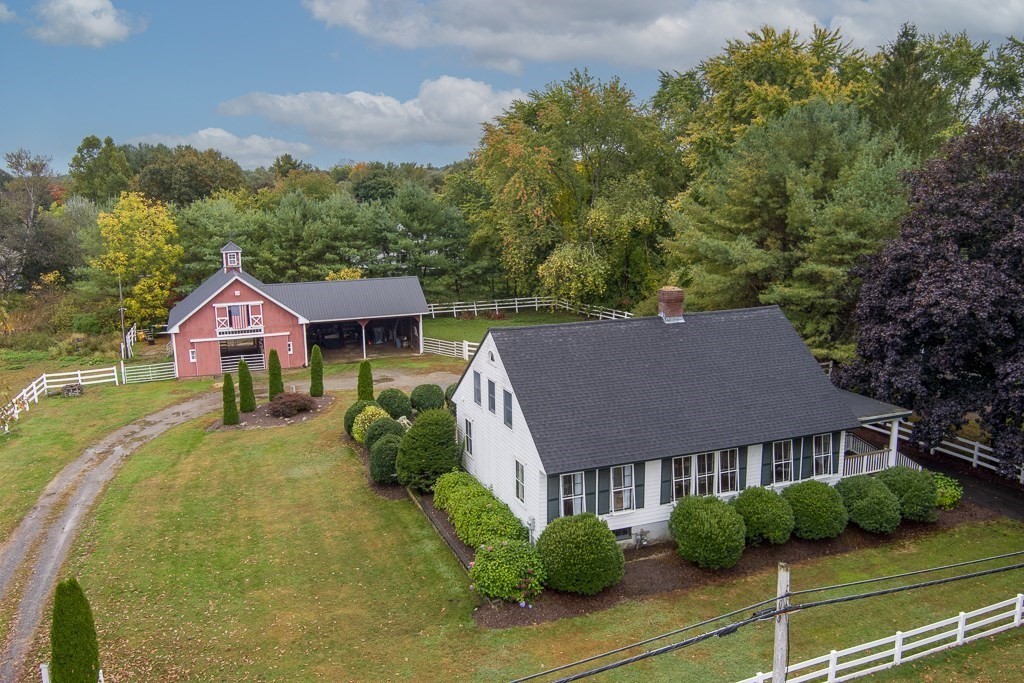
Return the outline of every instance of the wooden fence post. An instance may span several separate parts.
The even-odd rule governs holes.
[[[788,612],[783,611],[775,616],[774,649],[772,679],[773,683],[786,683],[788,659]],[[789,607],[790,575],[788,564],[779,562],[778,567],[776,610],[784,610]]]
[[[827,674],[827,682],[832,683],[836,680],[838,657],[837,650],[830,650],[829,663]]]
[[[960,611],[957,625],[956,638],[956,645],[962,645],[964,642],[966,626],[966,613]]]
[[[1022,615],[1024,615],[1024,594],[1018,594],[1017,597],[1015,609],[1014,626],[1019,628],[1022,624]]]
[[[894,665],[899,665],[902,663],[903,637],[903,631],[897,631],[895,635],[894,650],[894,656],[893,661]]]
[[[972,467],[977,468],[979,460],[979,446],[980,446],[979,442],[974,442],[973,452]]]

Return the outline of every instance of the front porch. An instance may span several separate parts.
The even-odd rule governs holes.
[[[850,407],[861,423],[861,428],[846,433],[842,471],[843,477],[875,473],[891,467],[902,466],[918,469],[922,469],[920,465],[898,450],[899,427],[903,419],[910,416],[910,411],[864,396],[851,392],[840,390]],[[888,440],[881,432],[881,427],[888,431]]]

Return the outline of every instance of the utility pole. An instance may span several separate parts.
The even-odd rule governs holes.
[[[781,611],[775,618],[774,649],[772,683],[786,683],[788,658],[788,639],[789,633],[788,612],[782,611],[788,609],[790,602],[789,596],[790,588],[790,572],[788,564],[779,562],[778,567],[777,592],[776,610]]]
[[[122,359],[126,358],[127,347],[126,334],[124,324],[124,308],[122,288],[122,280],[120,275],[118,275],[119,308],[120,318],[121,340],[120,346]]]

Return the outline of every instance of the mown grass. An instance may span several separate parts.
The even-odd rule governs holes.
[[[490,320],[483,313],[476,318],[465,320],[452,316],[441,316],[434,318],[425,317],[423,323],[424,337],[454,341],[467,340],[473,342],[481,342],[490,327],[502,327],[525,326],[582,321],[586,318],[563,311],[548,311],[543,309],[539,311],[523,311],[519,313],[504,311],[507,317],[501,320]]]
[[[50,351],[28,350],[0,349],[0,388],[4,388],[15,395],[45,372],[55,373],[90,368],[113,366],[117,364],[116,358],[95,355],[79,356],[54,356]]]
[[[774,594],[774,571],[623,604],[598,613],[530,627],[501,630],[478,629],[471,618],[476,602],[466,575],[412,502],[380,499],[367,488],[361,460],[340,440],[341,416],[353,392],[346,392],[327,414],[286,428],[208,433],[199,422],[177,428],[137,452],[124,466],[77,547],[69,569],[80,575],[97,617],[106,680],[253,680],[276,681],[357,680],[506,680],[605,650],[743,606]],[[793,662],[920,625],[1016,594],[1024,584],[1020,572],[1008,572],[965,582],[794,614],[791,624]],[[885,546],[793,565],[793,589],[831,584],[1007,552],[1024,545],[1024,525],[1005,520],[964,526]],[[597,681],[734,681],[770,667],[772,627],[767,623],[617,671]],[[1021,633],[1000,639],[986,657],[973,657],[959,680],[1012,680],[1022,647]],[[939,681],[947,668],[928,660]]]

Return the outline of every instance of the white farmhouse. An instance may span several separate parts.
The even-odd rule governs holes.
[[[676,499],[688,495],[718,495],[726,499],[751,486],[781,487],[812,477],[833,484],[842,475],[881,469],[896,462],[895,438],[888,448],[861,455],[848,454],[847,431],[867,423],[890,422],[892,433],[908,411],[840,390],[832,384],[780,309],[774,306],[683,315],[682,289],[666,288],[659,293],[660,317],[490,329],[464,374],[453,397],[465,446],[464,467],[512,509],[536,538],[553,518],[589,511],[603,518],[623,541],[644,529],[652,540],[668,536],[667,523]]]

